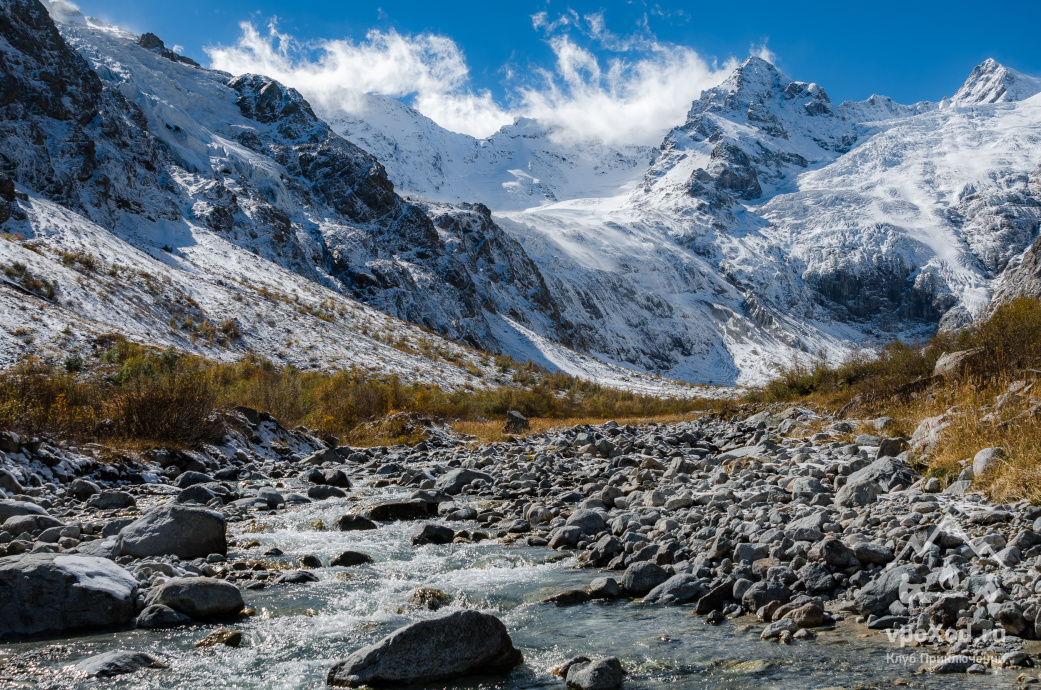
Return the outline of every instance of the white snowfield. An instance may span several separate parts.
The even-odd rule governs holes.
[[[969,322],[989,305],[996,282],[1034,241],[1041,218],[1041,82],[989,60],[976,68],[956,95],[939,103],[898,104],[883,96],[834,105],[821,86],[791,80],[761,58],[750,58],[720,85],[704,92],[658,148],[569,141],[533,120],[521,119],[484,140],[450,132],[393,98],[364,96],[352,112],[318,112],[333,130],[380,160],[399,195],[424,203],[427,216],[446,218],[464,201],[486,204],[506,238],[491,255],[467,247],[458,225],[439,224],[436,233],[452,255],[474,251],[471,296],[483,305],[474,331],[504,353],[624,389],[689,396],[695,389],[668,379],[715,385],[755,384],[773,376],[778,364],[824,352],[831,359],[899,337],[914,338]],[[59,287],[59,303],[47,303],[0,286],[1,315],[25,331],[0,329],[0,363],[9,364],[28,352],[50,347],[51,356],[86,346],[89,336],[114,329],[142,342],[179,346],[224,361],[252,351],[281,363],[314,368],[360,367],[454,387],[492,385],[501,377],[487,357],[356,302],[349,279],[328,268],[330,252],[379,273],[407,275],[418,292],[409,296],[396,287],[365,299],[392,314],[419,309],[441,333],[462,331],[461,309],[445,290],[435,262],[381,252],[379,223],[349,225],[317,203],[300,203],[302,182],[242,135],[267,130],[241,114],[228,75],[180,64],[137,46],[138,36],[54,5],[51,11],[66,41],[85,57],[104,83],[138,105],[177,166],[167,183],[191,202],[184,207],[103,227],[28,190],[29,219],[3,225],[37,242],[0,241],[0,263],[18,262]],[[243,334],[232,346],[212,345],[193,328],[202,317],[214,325],[234,319]],[[237,196],[234,230],[219,233],[198,220],[220,212],[230,193]],[[292,238],[257,231],[269,206],[292,222]],[[98,271],[61,257],[88,250],[103,263]],[[412,353],[420,349],[450,353],[446,358]],[[509,271],[488,261],[510,261]]]

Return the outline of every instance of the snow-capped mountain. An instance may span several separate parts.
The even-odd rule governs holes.
[[[617,195],[629,188],[643,173],[654,149],[646,146],[611,146],[598,141],[567,141],[560,132],[546,129],[536,120],[521,117],[484,140],[446,130],[427,117],[391,97],[359,95],[359,104],[351,113],[318,111],[335,131],[377,157],[385,166],[400,193],[451,203],[477,200],[497,210],[518,210],[566,199]]]
[[[1031,77],[1004,66],[992,59],[987,59],[973,70],[969,77],[951,100],[955,103],[964,104],[984,104],[1021,101],[1041,93],[1041,78]]]
[[[761,58],[748,58],[721,85],[705,91],[657,149],[570,140],[523,117],[485,140],[452,133],[394,99],[365,96],[351,113],[315,111],[295,89],[259,75],[232,75],[206,70],[170,50],[153,34],[141,37],[83,16],[64,3],[17,0],[4,8],[0,166],[15,184],[0,184],[2,229],[27,239],[0,242],[0,258],[29,292],[56,286],[55,315],[39,332],[54,336],[61,319],[92,320],[155,342],[188,346],[221,358],[235,354],[219,336],[203,341],[185,324],[233,319],[244,331],[238,350],[262,351],[281,360],[342,367],[346,356],[398,370],[418,331],[378,312],[423,326],[453,340],[632,388],[656,386],[638,371],[698,382],[739,383],[759,381],[798,353],[841,354],[896,337],[916,337],[968,322],[992,301],[1036,285],[1036,238],[1041,215],[1041,98],[1037,81],[989,61],[979,66],[956,95],[937,103],[899,104],[881,96],[836,105],[818,84],[793,81]],[[5,313],[20,324],[19,295],[0,287]],[[7,360],[27,346],[11,332],[0,335]],[[88,253],[124,284],[86,267]],[[448,379],[479,385],[456,368]],[[442,375],[416,363],[423,377]]]

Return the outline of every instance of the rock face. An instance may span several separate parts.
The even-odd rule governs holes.
[[[165,506],[151,511],[141,518],[123,528],[119,534],[121,553],[139,558],[145,558],[166,555],[174,555],[184,559],[203,557],[212,554],[226,555],[227,549],[225,517],[220,513],[205,509],[180,506]]]
[[[359,650],[332,667],[327,678],[329,686],[358,687],[362,685],[396,687],[439,682],[472,675],[502,675],[523,662],[523,656],[513,645],[505,626],[494,616],[474,611],[461,611],[444,616],[411,624],[393,633],[379,642]]]
[[[109,560],[91,557],[38,553],[0,559],[0,638],[15,638],[32,635],[51,634],[85,630],[103,630],[127,625],[135,613],[134,600],[138,583],[130,574]]]

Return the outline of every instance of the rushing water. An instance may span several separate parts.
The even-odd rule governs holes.
[[[287,689],[324,687],[327,670],[337,660],[419,617],[437,615],[406,608],[408,597],[419,587],[436,587],[456,597],[452,606],[476,607],[497,614],[508,627],[516,646],[523,651],[526,663],[505,679],[486,679],[482,687],[521,689],[564,685],[550,670],[573,656],[618,656],[629,671],[628,688],[835,688],[888,687],[901,680],[920,688],[1015,688],[1018,671],[995,672],[977,676],[917,676],[918,663],[902,664],[886,655],[922,651],[897,647],[876,636],[861,639],[853,628],[822,632],[817,640],[787,646],[758,640],[758,632],[745,629],[738,620],[711,627],[690,614],[691,607],[659,607],[630,602],[598,602],[563,608],[537,603],[541,598],[568,588],[584,587],[596,574],[573,568],[574,559],[546,549],[506,546],[497,543],[412,547],[408,540],[416,524],[399,523],[364,532],[317,531],[310,525],[318,519],[331,526],[354,502],[330,500],[256,519],[267,531],[235,534],[241,544],[255,538],[261,545],[235,556],[254,559],[273,546],[287,555],[263,560],[291,563],[303,554],[314,554],[324,562],[348,549],[369,553],[376,562],[355,568],[316,568],[320,582],[298,585],[277,585],[243,594],[257,615],[232,626],[245,634],[241,648],[195,648],[193,644],[215,627],[209,626],[160,631],[139,630],[0,647],[0,656],[38,652],[42,685],[76,688],[226,688]],[[163,659],[171,668],[105,680],[74,680],[66,673],[52,673],[83,658],[116,648],[147,651]],[[230,528],[234,534],[252,523],[237,523]],[[389,492],[369,492],[369,500]]]

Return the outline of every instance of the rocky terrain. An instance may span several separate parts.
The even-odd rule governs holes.
[[[887,437],[888,418],[834,421],[804,408],[774,407],[740,419],[701,418],[675,425],[568,427],[482,446],[440,427],[419,445],[375,448],[332,447],[302,429],[286,430],[268,415],[243,407],[225,414],[223,442],[193,452],[155,451],[122,454],[106,448],[0,434],[1,583],[0,636],[8,644],[109,631],[160,630],[203,624],[196,636],[201,646],[245,644],[241,616],[275,604],[266,591],[321,586],[316,574],[368,566],[374,556],[352,549],[323,561],[310,553],[266,549],[238,528],[325,502],[347,501],[335,524],[311,523],[314,545],[333,538],[327,530],[362,535],[386,533],[407,551],[472,544],[566,552],[586,574],[583,586],[549,593],[534,607],[568,607],[573,622],[603,606],[682,607],[722,631],[784,645],[815,645],[818,638],[860,629],[882,647],[928,649],[930,673],[973,673],[1031,666],[1041,632],[1038,587],[1041,578],[1041,507],[992,504],[973,491],[973,480],[1001,463],[1001,449],[981,449],[948,488],[919,476],[908,463],[937,439],[939,420],[927,420],[910,439]],[[403,685],[479,675],[535,672],[515,670],[527,654],[511,642],[524,628],[504,628],[493,608],[468,606],[466,592],[477,580],[463,580],[451,595],[433,586],[418,587],[410,599],[411,623],[366,647],[337,645],[345,658],[327,671],[330,685]],[[134,648],[129,636],[121,650],[74,660],[74,667],[41,664],[36,652],[0,647],[0,667],[5,678],[54,684],[89,676],[174,673],[162,653]],[[570,686],[592,690],[642,680],[618,658],[583,656],[555,670]],[[352,581],[332,579],[337,592],[350,591]]]

